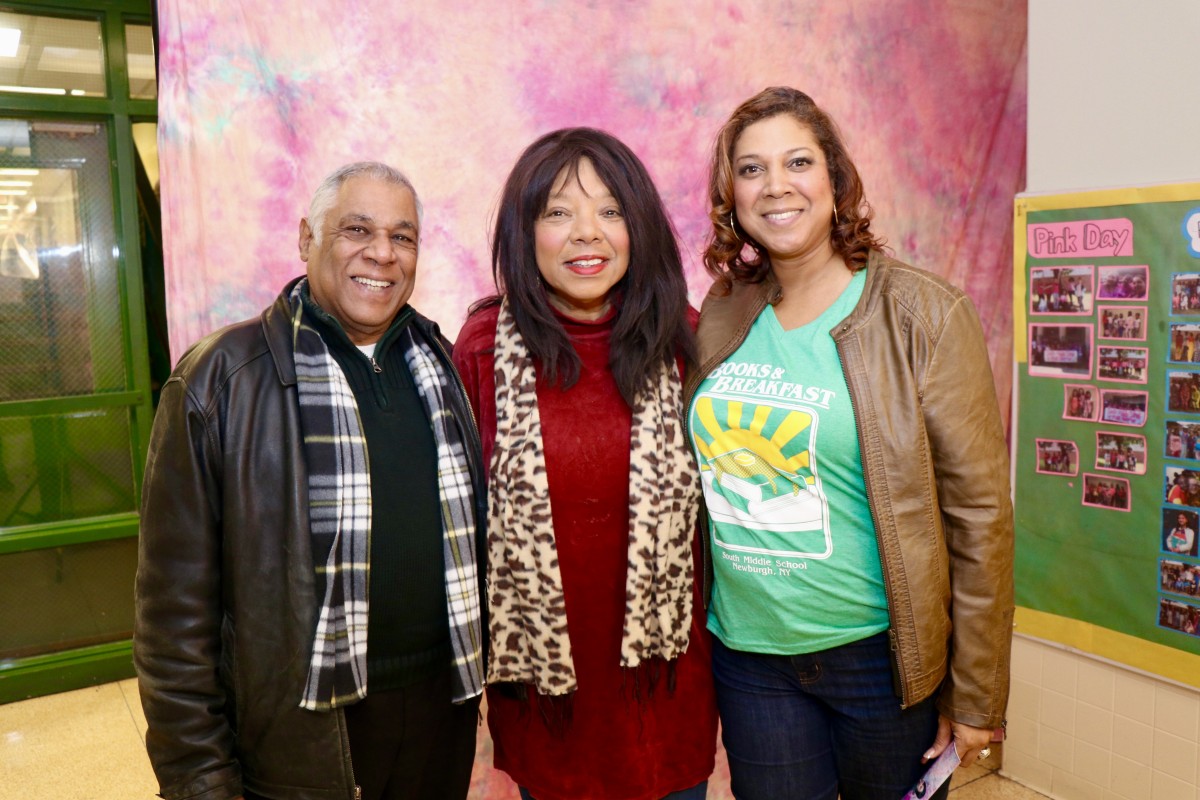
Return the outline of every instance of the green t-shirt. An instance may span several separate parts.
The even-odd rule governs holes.
[[[689,432],[698,457],[709,518],[715,581],[708,619],[708,628],[732,649],[781,655],[814,652],[856,641],[887,629],[889,621],[876,537],[865,489],[856,423],[841,363],[830,330],[852,312],[865,286],[865,270],[859,270],[839,298],[818,319],[785,332],[770,305],[760,314],[740,348],[702,382],[689,411]]]

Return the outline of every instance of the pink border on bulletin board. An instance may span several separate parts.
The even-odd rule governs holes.
[[[1077,445],[1074,441],[1069,440],[1047,439],[1037,438],[1035,441],[1035,472],[1039,474],[1043,474],[1055,476],[1070,477],[1077,476],[1079,469],[1079,449]],[[1072,470],[1068,472],[1058,472],[1051,470],[1044,470],[1040,468],[1040,446],[1044,444],[1050,444],[1069,445],[1074,451],[1074,466]],[[1070,457],[1068,457],[1068,463],[1070,463]]]
[[[1082,484],[1081,503],[1087,507],[1098,508],[1129,513],[1132,499],[1129,486],[1129,480],[1125,478],[1117,478],[1110,475],[1102,475],[1084,472]],[[1124,483],[1126,492],[1126,506],[1124,507],[1106,505],[1102,503],[1091,503],[1087,501],[1087,492],[1089,480]]]
[[[1097,268],[1095,284],[1097,300],[1116,301],[1138,301],[1145,302],[1149,296],[1150,274],[1148,265],[1102,265]],[[1141,271],[1144,290],[1140,296],[1123,297],[1115,296],[1105,296],[1100,293],[1106,271],[1136,269]]]
[[[1068,383],[1064,385],[1064,397],[1062,418],[1068,420],[1097,421],[1099,417],[1100,405],[1100,395],[1098,387],[1088,384],[1078,384]],[[1093,413],[1088,416],[1070,416],[1068,412],[1070,404],[1071,389],[1086,389],[1093,399]]]
[[[1096,434],[1096,442],[1095,449],[1098,460],[1100,452],[1099,440],[1102,435],[1126,437],[1141,440],[1142,451],[1139,461],[1140,470],[1119,469],[1100,465],[1096,462],[1095,469],[1127,475],[1140,476],[1146,474],[1147,466],[1146,460],[1147,456],[1147,442],[1145,436],[1121,431],[1112,431],[1098,430]]]
[[[1045,322],[1029,323],[1027,339],[1028,345],[1027,362],[1030,377],[1044,377],[1067,378],[1082,380],[1090,380],[1093,370],[1091,362],[1094,350],[1095,333],[1093,324],[1057,324]],[[1050,327],[1084,329],[1087,334],[1083,349],[1088,361],[1087,372],[1069,371],[1063,368],[1043,363],[1035,366],[1033,356],[1033,349],[1035,337],[1032,331],[1036,328],[1052,328]]]
[[[1031,267],[1029,280],[1030,316],[1047,316],[1051,315],[1066,316],[1091,316],[1095,303],[1095,278],[1094,267],[1089,265],[1075,265],[1067,267]],[[1087,289],[1084,294],[1083,307],[1077,310],[1053,310],[1039,311],[1037,307],[1036,280],[1035,274],[1039,272],[1057,272],[1062,270],[1067,270],[1071,272],[1080,271],[1081,276],[1086,270],[1087,280]]]
[[[1146,341],[1146,331],[1148,318],[1146,306],[1129,306],[1097,305],[1096,338],[1108,341]],[[1140,335],[1125,337],[1104,335],[1104,318],[1105,312],[1111,312],[1126,313],[1140,313]]]
[[[1148,411],[1148,392],[1134,392],[1116,389],[1112,390],[1101,389],[1100,406],[1100,415],[1098,421],[1110,424],[1132,427],[1144,427]],[[1125,422],[1118,419],[1109,418],[1105,416],[1105,405],[1106,397],[1117,394],[1138,396],[1143,400],[1144,406],[1141,412],[1141,420],[1138,422]]]
[[[1145,347],[1128,347],[1121,344],[1114,344],[1110,342],[1103,343],[1097,342],[1095,358],[1095,372],[1096,380],[1114,383],[1143,384],[1148,384],[1149,358],[1149,349]],[[1106,377],[1101,374],[1100,352],[1102,348],[1138,351],[1145,362],[1141,378],[1128,378]]]

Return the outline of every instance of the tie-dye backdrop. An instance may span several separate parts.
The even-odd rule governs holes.
[[[979,306],[989,338],[1002,404],[1010,392],[1011,197],[1024,186],[1026,0],[742,0],[453,0],[402,2],[391,0],[160,0],[161,49],[160,150],[171,345],[176,359],[193,340],[221,325],[256,314],[302,266],[297,257],[297,224],[322,176],[346,161],[375,158],[398,165],[410,174],[426,207],[418,286],[412,303],[455,336],[469,302],[491,291],[487,236],[501,184],[518,153],[540,133],[563,126],[589,125],[608,129],[629,144],[647,163],[677,224],[695,303],[709,284],[697,259],[707,231],[703,189],[713,133],[740,101],[768,85],[789,84],[807,91],[839,121],[865,181],[881,232],[899,257],[939,273],[967,289]]]

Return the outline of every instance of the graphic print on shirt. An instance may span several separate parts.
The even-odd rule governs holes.
[[[733,543],[722,539],[719,524],[714,527],[714,545],[728,550],[763,556],[824,559],[832,554],[828,502],[819,475],[819,437],[821,405],[827,405],[830,392],[779,380],[769,365],[727,362],[695,402],[693,432],[700,462],[703,487],[709,515],[715,523],[728,523],[758,534],[758,545]],[[797,402],[797,397],[811,402]]]

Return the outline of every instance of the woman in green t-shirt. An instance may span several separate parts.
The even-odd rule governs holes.
[[[858,174],[831,119],[807,95],[790,88],[771,88],[741,104],[717,136],[710,178],[712,234],[704,262],[715,279],[699,322],[700,367],[687,381],[688,427],[699,462],[708,516],[713,583],[707,625],[715,633],[714,671],[735,796],[746,798],[899,798],[920,779],[927,763],[952,745],[967,764],[980,757],[1003,720],[1007,697],[1012,611],[1012,523],[1006,446],[982,330],[970,299],[944,281],[883,254]]]

